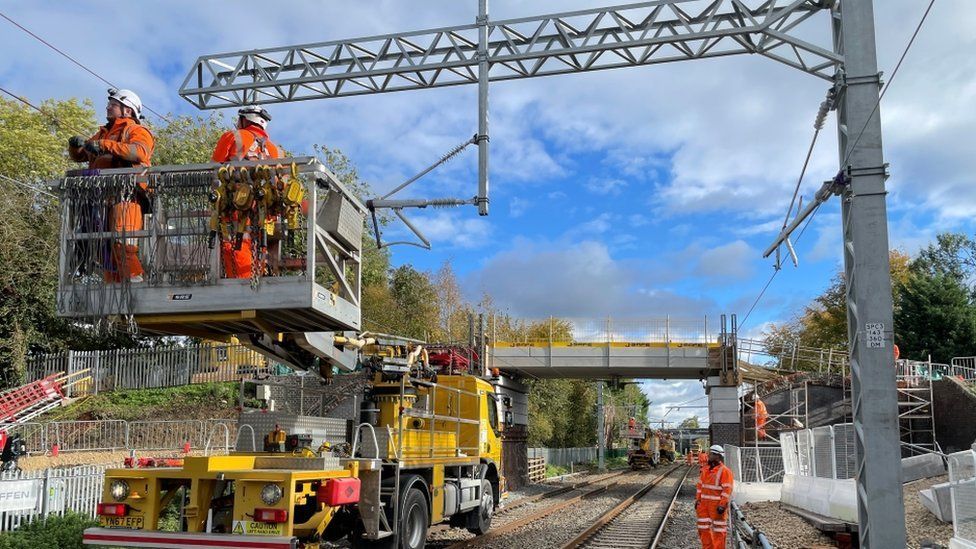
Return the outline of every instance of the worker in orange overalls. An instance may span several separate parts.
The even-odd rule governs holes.
[[[755,400],[755,420],[758,438],[763,439],[767,437],[765,426],[768,418],[768,414],[765,403],[761,399],[757,398]]]
[[[698,463],[700,467],[706,467],[708,462],[708,454],[703,451],[699,453],[698,458]]]
[[[724,448],[719,445],[710,446],[707,466],[702,468],[697,486],[695,504],[698,531],[703,549],[725,549],[728,524],[728,509],[733,488],[733,475],[730,469],[724,465]]]
[[[139,122],[142,117],[142,101],[131,89],[109,89],[106,111],[107,124],[103,126],[90,138],[86,140],[81,136],[74,136],[69,139],[68,153],[73,161],[89,163],[89,169],[104,169],[134,167],[149,167],[154,148],[154,138],[151,132]],[[141,181],[130,196],[121,196],[111,207],[111,227],[115,232],[124,234],[122,239],[112,243],[110,269],[105,272],[106,282],[143,282],[144,269],[138,257],[138,239],[126,238],[124,232],[143,230],[143,210],[149,211],[150,202],[146,193],[147,184]]]
[[[272,116],[264,109],[257,106],[246,106],[238,110],[238,118],[235,129],[224,133],[218,141],[212,156],[214,162],[223,162],[245,160],[251,161],[280,158],[280,150],[270,139],[266,130]],[[235,251],[231,242],[221,242],[221,257],[226,278],[247,278],[251,277],[252,249],[249,235],[245,235],[241,248]]]

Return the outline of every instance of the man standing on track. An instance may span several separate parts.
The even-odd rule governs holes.
[[[734,483],[732,471],[724,464],[724,448],[719,445],[710,446],[707,466],[701,468],[700,476],[697,486],[695,504],[697,519],[697,526],[703,549],[725,549],[728,524],[728,510]]]

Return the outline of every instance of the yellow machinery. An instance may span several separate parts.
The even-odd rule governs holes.
[[[310,434],[292,433],[278,426],[258,435],[264,446],[226,456],[187,457],[182,468],[136,468],[107,470],[102,500],[97,509],[102,527],[85,530],[85,544],[149,547],[317,548],[325,540],[348,538],[353,547],[423,548],[429,526],[444,521],[480,534],[488,530],[503,487],[497,405],[490,381],[470,375],[437,376],[424,362],[421,347],[370,345],[364,347],[365,367],[361,375],[369,377],[361,407],[361,423],[350,422],[346,443],[315,443]],[[179,509],[175,522],[179,531],[162,531],[166,507]]]
[[[628,462],[632,470],[646,469],[657,466],[659,459],[659,440],[655,431],[651,429],[643,429],[643,436],[640,438],[631,438],[631,447],[628,452]]]

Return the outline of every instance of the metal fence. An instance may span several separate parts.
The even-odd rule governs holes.
[[[784,473],[784,455],[781,447],[772,446],[762,447],[742,447],[731,445],[725,445],[727,466],[732,470],[735,480],[739,482],[782,482]]]
[[[189,444],[192,449],[214,451],[228,451],[236,445],[236,420],[211,419],[207,420],[160,420],[138,421],[112,420],[68,421],[23,424],[11,429],[11,433],[19,433],[27,445],[28,453],[34,455],[48,453],[56,443],[60,452],[138,450],[178,450]]]
[[[948,467],[953,519],[954,537],[976,544],[976,453],[972,450],[965,450],[948,455]]]
[[[94,351],[70,351],[32,356],[28,361],[25,382],[31,382],[59,372],[72,373],[87,370],[92,380],[69,388],[67,396],[78,397],[116,389],[140,389],[170,387],[198,383],[235,381],[261,375],[280,373],[291,370],[244,346],[208,342],[195,345]]]
[[[832,426],[828,426],[783,433],[780,440],[785,474],[835,479],[844,479],[855,478],[855,453],[853,424],[838,424]]]
[[[544,457],[546,464],[560,466],[569,466],[570,464],[587,463],[597,461],[597,447],[579,447],[575,448],[528,448],[528,458]]]
[[[62,515],[69,511],[92,517],[96,515],[96,507],[101,497],[105,466],[80,466],[76,467],[25,472],[21,471],[0,473],[0,531],[11,531],[28,521],[53,515]]]
[[[521,346],[569,345],[603,345],[615,343],[676,344],[687,344],[702,345],[717,342],[718,322],[709,325],[707,317],[695,318],[620,319],[612,318],[594,319],[562,318],[551,317],[542,319],[526,319],[507,321],[492,320],[490,336],[493,342]]]

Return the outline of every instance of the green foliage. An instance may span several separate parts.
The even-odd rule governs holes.
[[[897,338],[903,357],[918,360],[925,360],[931,355],[933,362],[948,363],[952,357],[972,355],[976,341],[976,310],[973,306],[969,289],[951,274],[938,274],[932,277],[919,274],[910,278],[906,284],[901,286],[902,304],[895,317],[895,324],[898,329]]]
[[[32,521],[13,531],[0,534],[0,549],[33,549],[42,548],[81,549],[85,547],[82,543],[82,536],[85,529],[98,525],[97,521],[69,511],[63,516],[52,515],[44,519]]]
[[[409,265],[403,265],[393,270],[390,281],[391,295],[396,304],[398,313],[398,320],[395,325],[400,331],[400,335],[417,338],[426,338],[437,329],[437,296],[432,282],[428,274],[418,271]]]
[[[830,348],[844,348],[847,344],[846,282],[843,273],[838,273],[832,280],[829,287],[804,308],[803,312],[789,322],[772,326],[764,334],[770,356],[778,356],[784,348],[789,349],[794,343],[804,347],[825,349]],[[889,255],[891,278],[895,289],[910,276],[909,255],[893,249]],[[893,297],[896,310],[900,302],[900,294],[895,290]],[[811,367],[817,366],[811,363]]]
[[[53,421],[81,419],[111,419],[134,420],[157,418],[163,415],[169,415],[174,409],[174,403],[178,403],[178,407],[185,414],[194,408],[212,409],[217,408],[233,409],[238,402],[239,384],[234,382],[207,383],[168,388],[112,391],[89,397],[79,402],[50,412],[46,417]]]
[[[678,427],[680,429],[696,429],[700,428],[699,417],[696,415],[687,418],[680,423]]]
[[[559,476],[569,473],[569,469],[563,466],[561,466],[546,464],[546,468],[545,477],[548,478]]]
[[[151,128],[155,138],[155,148],[152,160],[152,165],[178,165],[210,162],[214,148],[221,135],[232,128],[219,114],[213,113],[206,117],[180,116],[170,115],[168,123],[157,128]]]
[[[5,320],[0,325],[0,368],[5,386],[19,384],[27,353],[34,351],[55,351],[70,347],[82,350],[134,344],[131,339],[123,335],[94,336],[59,318],[56,313],[57,266],[59,205],[56,200],[30,192],[5,181],[0,183],[4,191],[4,199],[0,204],[0,291],[0,316]],[[38,187],[43,186],[74,165],[65,155],[68,137],[79,133],[87,137],[95,132],[96,123],[91,103],[80,103],[76,100],[46,101],[41,104],[44,115],[17,102],[0,99],[0,173]]]

